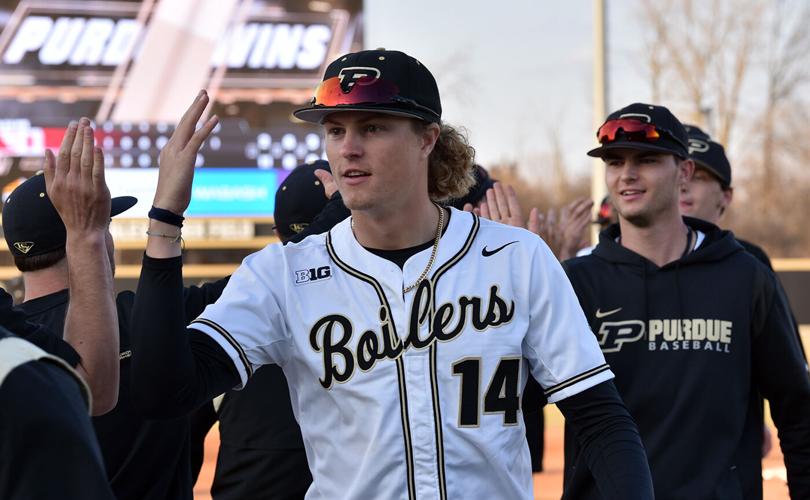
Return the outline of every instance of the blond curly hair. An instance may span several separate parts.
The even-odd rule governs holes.
[[[428,191],[431,199],[438,202],[463,197],[472,187],[475,183],[474,170],[474,162],[475,150],[468,142],[465,131],[444,123],[440,123],[440,134],[428,160]],[[417,130],[426,128],[431,124],[414,120],[414,125]]]

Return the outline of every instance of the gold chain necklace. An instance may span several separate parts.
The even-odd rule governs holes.
[[[436,257],[444,223],[444,218],[445,214],[444,209],[435,203],[434,204],[439,212],[439,218],[431,254],[426,267],[416,281],[411,285],[403,288],[403,295],[417,287],[426,277],[433,265]],[[354,221],[352,217],[350,225],[354,233]]]
[[[403,294],[404,294],[416,288],[425,279],[433,265],[436,257],[443,228],[445,212],[439,205],[434,203],[439,212],[439,218],[436,230],[436,232],[431,254],[426,267],[416,281],[411,285],[403,288]]]

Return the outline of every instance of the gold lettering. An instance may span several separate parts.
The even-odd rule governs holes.
[[[706,339],[709,341],[714,342],[719,339],[719,329],[716,320],[707,320],[707,326]]]
[[[680,340],[691,340],[691,328],[692,324],[691,320],[685,319],[682,322],[682,335],[678,336]]]
[[[721,328],[720,341],[723,343],[728,344],[731,342],[732,322],[728,321],[720,321]]]
[[[691,326],[692,334],[692,340],[698,341],[702,341],[706,339],[706,319],[694,319]]]
[[[662,335],[663,329],[663,320],[654,319],[649,321],[649,341],[655,341],[656,336]]]
[[[678,334],[678,330],[679,320],[669,319],[671,320],[665,320],[664,332],[663,336],[665,341],[672,341],[677,339]]]

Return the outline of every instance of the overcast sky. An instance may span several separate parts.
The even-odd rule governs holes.
[[[550,136],[555,133],[564,146],[567,163],[582,172],[591,164],[585,154],[595,134],[592,125],[592,0],[569,0],[562,2],[527,0],[503,0],[496,2],[453,0],[410,0],[404,3],[385,0],[365,0],[365,38],[367,47],[404,50],[424,62],[436,76],[442,95],[445,121],[467,127],[480,162],[485,165],[504,160],[518,160],[527,172],[542,172],[542,159],[541,154],[549,150]],[[643,77],[643,70],[634,65],[642,50],[638,17],[627,2],[612,2],[609,17],[611,87],[609,107],[616,108],[637,100],[648,100],[650,92]]]

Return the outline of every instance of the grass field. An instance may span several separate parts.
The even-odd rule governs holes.
[[[563,453],[563,418],[555,406],[546,406],[545,412],[546,418],[544,472],[534,475],[534,494],[536,500],[559,500],[562,489]],[[764,498],[768,500],[789,500],[784,464],[773,424],[769,422],[774,440],[773,449],[763,461],[763,476]],[[209,490],[214,470],[218,445],[218,430],[215,425],[206,440],[206,459],[198,482],[195,486],[195,500],[210,500]],[[801,329],[804,346],[810,348],[810,327]]]

